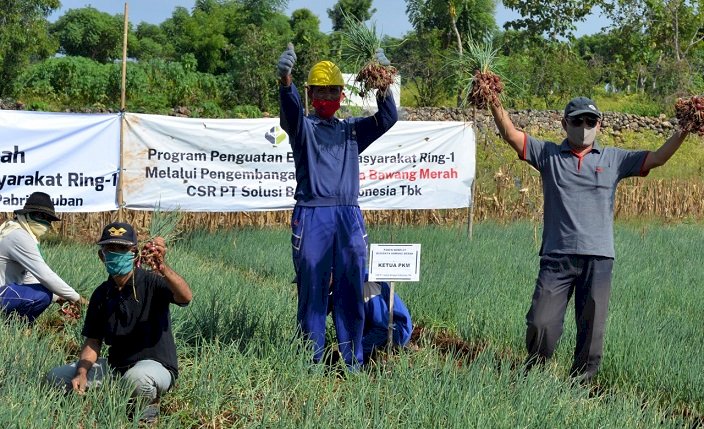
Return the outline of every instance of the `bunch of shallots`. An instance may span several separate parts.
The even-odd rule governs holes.
[[[81,315],[81,309],[79,304],[66,301],[61,306],[59,309],[59,313],[63,318],[71,320],[76,320],[80,319]]]
[[[143,246],[140,252],[139,257],[137,261],[137,267],[142,267],[143,265],[149,268],[154,271],[161,272],[163,269],[164,260],[163,255],[157,246],[155,245],[153,241],[147,241]]]
[[[693,96],[689,98],[679,98],[675,104],[675,112],[680,128],[691,133],[695,133],[701,136],[704,135],[704,96]]]
[[[503,91],[504,87],[503,83],[498,75],[490,71],[481,72],[479,69],[474,74],[470,91],[467,95],[467,102],[479,109],[485,109],[491,105],[500,106],[499,98],[499,94]]]
[[[360,82],[362,87],[359,94],[363,97],[371,90],[376,89],[383,92],[384,96],[387,90],[394,82],[397,71],[395,67],[389,65],[387,66],[383,65],[376,61],[370,61],[360,70],[355,79],[356,82]]]

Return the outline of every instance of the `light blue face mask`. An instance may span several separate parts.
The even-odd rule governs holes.
[[[106,269],[109,275],[113,276],[118,275],[126,275],[133,269],[134,261],[134,254],[130,251],[124,253],[120,252],[103,251],[102,252]]]

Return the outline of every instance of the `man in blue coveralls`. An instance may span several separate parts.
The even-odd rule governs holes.
[[[646,176],[651,169],[664,165],[678,149],[688,134],[679,128],[656,152],[631,150],[602,146],[595,140],[601,126],[602,114],[593,101],[585,97],[576,97],[566,105],[562,125],[568,136],[559,144],[539,140],[515,128],[507,113],[500,104],[490,106],[496,125],[503,139],[515,150],[519,157],[537,169],[541,175],[544,198],[544,222],[540,255],[540,267],[530,309],[527,315],[526,343],[528,354],[527,369],[550,358],[562,333],[564,317],[569,299],[575,294],[575,314],[577,329],[576,346],[570,375],[581,382],[589,382],[597,372],[602,358],[603,342],[615,253],[613,239],[613,220],[614,198],[617,185],[624,178],[635,176]]]
[[[307,117],[296,87],[292,82],[291,72],[296,60],[293,44],[289,45],[279,59],[277,70],[280,81],[280,124],[288,135],[294,157],[297,185],[294,197],[296,202],[291,221],[293,263],[297,274],[298,302],[297,320],[301,334],[313,343],[313,362],[321,362],[325,347],[325,324],[327,309],[329,279],[332,273],[335,298],[333,316],[340,352],[348,367],[355,368],[363,363],[362,335],[364,323],[364,307],[363,292],[367,239],[364,221],[358,204],[359,182],[359,154],[394,125],[397,120],[397,113],[392,94],[377,94],[378,112],[372,116],[339,120],[334,115],[343,99],[344,80],[338,67],[330,61],[321,61],[313,66],[308,75],[308,93],[315,111]],[[390,64],[382,50],[377,50],[377,58],[381,64]]]

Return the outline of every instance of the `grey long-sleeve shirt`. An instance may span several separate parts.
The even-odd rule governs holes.
[[[41,255],[35,242],[29,234],[23,229],[16,229],[0,240],[0,285],[5,285],[13,283],[17,284],[40,283],[54,294],[69,301],[74,302],[80,300],[80,295],[56,274],[46,263]]]

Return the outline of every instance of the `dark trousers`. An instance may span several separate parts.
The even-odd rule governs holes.
[[[602,356],[604,332],[611,286],[613,262],[613,258],[583,255],[572,255],[550,254],[541,257],[539,273],[530,309],[526,317],[527,326],[526,343],[528,354],[527,367],[543,362],[552,356],[563,331],[564,318],[567,305],[572,295],[575,294],[575,314],[577,333],[573,364],[570,373],[573,376],[593,377],[597,372]]]

